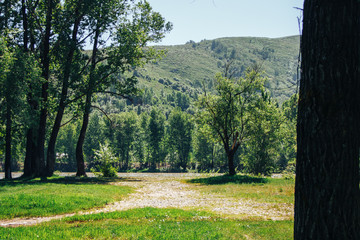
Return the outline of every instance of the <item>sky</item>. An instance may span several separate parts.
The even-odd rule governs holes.
[[[299,34],[299,29],[298,18],[301,17],[301,11],[294,8],[303,8],[303,0],[147,0],[156,12],[160,12],[165,19],[173,23],[173,29],[162,41],[159,45],[175,45],[184,44],[190,40],[198,42],[204,39],[209,40],[224,37],[243,37],[247,36],[256,37],[268,37],[273,38],[297,35]]]

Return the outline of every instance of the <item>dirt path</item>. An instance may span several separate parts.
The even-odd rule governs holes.
[[[150,207],[159,208],[174,208],[204,210],[213,212],[224,217],[247,218],[255,217],[274,220],[291,219],[293,215],[293,206],[282,204],[259,203],[252,201],[225,198],[218,195],[213,195],[203,194],[199,191],[199,187],[181,182],[181,180],[194,178],[202,175],[194,174],[154,173],[122,173],[120,176],[132,181],[117,182],[116,185],[123,186],[130,186],[136,188],[135,192],[131,194],[126,198],[121,201],[110,204],[102,208],[76,213],[77,214],[91,214],[103,212],[121,211],[136,208]],[[4,227],[17,226],[32,225],[52,220],[75,215],[75,213],[47,217],[20,219],[0,220],[0,226]]]

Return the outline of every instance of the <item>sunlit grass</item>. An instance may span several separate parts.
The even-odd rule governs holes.
[[[196,184],[196,187],[204,194],[217,194],[229,198],[252,200],[257,202],[278,203],[287,203],[291,204],[294,203],[294,180],[290,179],[261,178],[242,175],[229,176],[221,176],[188,180],[187,182]]]
[[[48,216],[79,211],[103,206],[111,202],[117,201],[126,195],[131,192],[131,188],[127,187],[110,185],[108,180],[90,179],[60,178],[55,177],[45,181],[38,179],[30,180],[0,181],[0,219],[8,219],[18,217],[25,217]]]
[[[0,235],[2,239],[280,239],[292,239],[292,221],[244,221],[232,219],[224,219],[205,212],[193,211],[187,211],[176,209],[164,209],[144,208],[119,212],[105,213],[67,218],[60,221],[54,221],[36,226],[12,228],[0,228]]]

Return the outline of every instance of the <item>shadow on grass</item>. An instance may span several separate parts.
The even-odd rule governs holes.
[[[135,181],[139,181],[141,180],[126,178],[117,178],[85,177],[81,177],[81,178],[73,176],[69,176],[63,177],[56,176],[44,179],[36,178],[35,179],[31,178],[22,178],[24,177],[17,178],[10,180],[1,179],[0,182],[0,187],[5,186],[29,185],[39,185],[51,183],[54,184],[74,184],[78,185],[93,184],[108,184],[114,182],[122,182],[126,181],[128,182]]]
[[[231,183],[238,184],[242,184],[263,183],[267,183],[269,180],[266,178],[256,177],[244,175],[236,175],[232,176],[228,175],[222,175],[224,176],[219,176],[204,178],[199,178],[193,179],[186,181],[189,183],[197,183],[205,185],[218,185]]]

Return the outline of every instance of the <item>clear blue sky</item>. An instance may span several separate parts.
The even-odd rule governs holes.
[[[298,18],[302,12],[293,8],[295,7],[303,8],[303,0],[148,0],[154,10],[159,12],[169,21],[173,23],[174,27],[171,33],[166,36],[161,43],[161,45],[172,45],[183,44],[190,40],[198,42],[204,39],[209,40],[222,37],[239,37],[244,36],[267,37],[275,38],[300,34],[299,33],[297,16]]]

